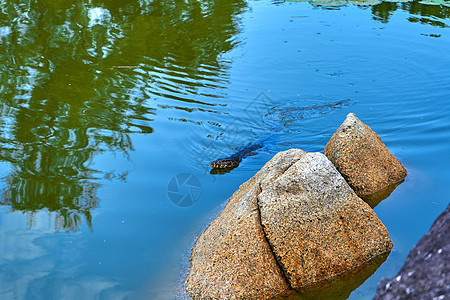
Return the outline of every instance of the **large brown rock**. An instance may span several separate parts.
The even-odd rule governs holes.
[[[393,246],[386,229],[368,204],[358,197],[349,186],[329,160],[322,153],[304,153],[299,160],[274,181],[261,186],[262,191],[258,197],[261,215],[261,220],[266,237],[291,287],[297,289],[309,284],[318,282],[360,265],[372,258],[390,250]]]
[[[315,153],[307,153],[297,148],[276,154],[257,174],[244,184],[235,192],[222,212],[198,239],[192,250],[188,275],[185,286],[187,292],[193,299],[267,299],[299,287],[325,279],[357,266],[374,257],[391,249],[392,245],[386,229],[369,206],[354,193],[339,173],[323,154]]]
[[[220,215],[216,218],[199,238],[193,247],[190,260],[191,264],[185,285],[187,293],[194,299],[266,299],[284,292],[289,286],[282,273],[268,244],[261,226],[257,197],[260,192],[260,181],[268,182],[273,181],[295,162],[304,152],[300,150],[291,150],[276,155],[253,177],[239,188],[233,195]]]
[[[325,147],[325,154],[338,170],[360,198],[361,197],[369,197],[378,191],[389,190],[389,186],[394,185],[402,180],[406,177],[407,173],[405,169],[386,147],[377,134],[368,126],[363,123],[351,112],[332,137]]]

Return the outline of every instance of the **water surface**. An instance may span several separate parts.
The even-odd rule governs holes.
[[[408,171],[406,181],[374,209],[388,229],[395,246],[387,261],[364,283],[351,294],[350,299],[371,299],[381,278],[396,275],[408,253],[448,203],[450,135],[450,86],[449,25],[450,7],[412,2],[385,2],[369,7],[350,3],[335,7],[323,7],[321,3],[269,1],[191,1],[180,3],[141,0],[124,2],[94,1],[65,2],[61,1],[0,1],[0,8],[0,167],[2,194],[0,202],[0,299],[172,299],[180,293],[190,248],[198,235],[220,211],[233,192],[260,169],[276,152],[294,147],[321,153],[328,140],[350,111],[375,130]],[[221,175],[210,175],[209,161],[231,154],[240,146],[263,139],[266,145],[256,155],[245,159],[238,168]],[[168,196],[171,179],[179,173],[193,175],[199,182],[192,204],[175,205]],[[182,186],[178,194],[185,195],[189,190]]]

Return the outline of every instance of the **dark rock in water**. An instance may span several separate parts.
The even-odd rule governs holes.
[[[386,300],[401,299],[434,299],[439,300],[450,299],[450,204],[445,211],[438,217],[430,229],[421,239],[410,252],[403,267],[397,275],[391,279],[382,279],[379,283],[375,300],[382,299]]]
[[[370,127],[363,123],[351,112],[332,137],[325,147],[325,154],[343,176],[358,196],[364,199],[377,192],[382,191],[377,197],[383,195],[387,197],[393,189],[389,189],[389,186],[396,187],[395,184],[401,181],[406,177],[407,173],[405,169],[386,147],[379,137]],[[371,203],[376,203],[380,201],[371,199]]]

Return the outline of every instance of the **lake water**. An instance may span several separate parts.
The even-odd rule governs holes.
[[[375,207],[375,211],[387,228],[395,247],[386,261],[369,279],[351,294],[350,299],[372,299],[380,278],[394,276],[402,266],[409,251],[449,203],[450,135],[450,8],[444,5],[386,2],[366,7],[350,3],[337,7],[323,7],[321,2],[245,1],[185,1],[176,4],[172,1],[0,1],[0,129],[0,168],[2,195],[0,202],[0,299],[172,299],[180,295],[191,248],[196,238],[222,208],[235,190],[258,171],[275,153],[294,147],[322,152],[327,142],[349,112],[353,112],[376,132],[408,171],[408,177],[388,198]],[[259,140],[265,141],[258,155],[246,158],[239,167],[223,174],[210,174],[209,161],[231,154],[239,147]]]

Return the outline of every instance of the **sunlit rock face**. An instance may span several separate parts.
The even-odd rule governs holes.
[[[301,158],[277,179],[261,187],[262,191],[258,197],[261,214],[261,222],[267,238],[291,286],[297,288],[329,278],[357,266],[374,257],[391,249],[392,245],[387,230],[370,207],[355,194],[329,160],[322,153],[304,153]]]
[[[450,287],[449,289],[450,278],[450,204],[445,211],[438,217],[430,229],[415,246],[410,252],[403,267],[398,274],[391,279],[384,279],[380,281],[374,300],[409,299],[450,299]]]
[[[332,137],[325,147],[325,154],[328,158],[342,175],[359,197],[368,197],[384,189],[401,181],[406,177],[407,173],[405,169],[386,147],[379,137],[370,127],[363,123],[351,112]]]
[[[191,253],[189,274],[185,283],[186,291],[193,299],[267,299],[279,294],[290,288],[268,244],[261,224],[257,197],[261,193],[260,184],[273,181],[302,156],[304,152],[300,150],[291,150],[276,155],[253,177],[239,188],[233,195],[220,215],[215,219],[198,239]]]
[[[329,278],[360,265],[372,258],[389,251],[392,246],[387,230],[370,207],[355,194],[332,164],[322,153],[308,153],[298,149],[292,149],[277,154],[252,178],[241,186],[232,196],[224,210],[198,239],[192,251],[190,270],[185,284],[187,293],[194,299],[267,299]]]

